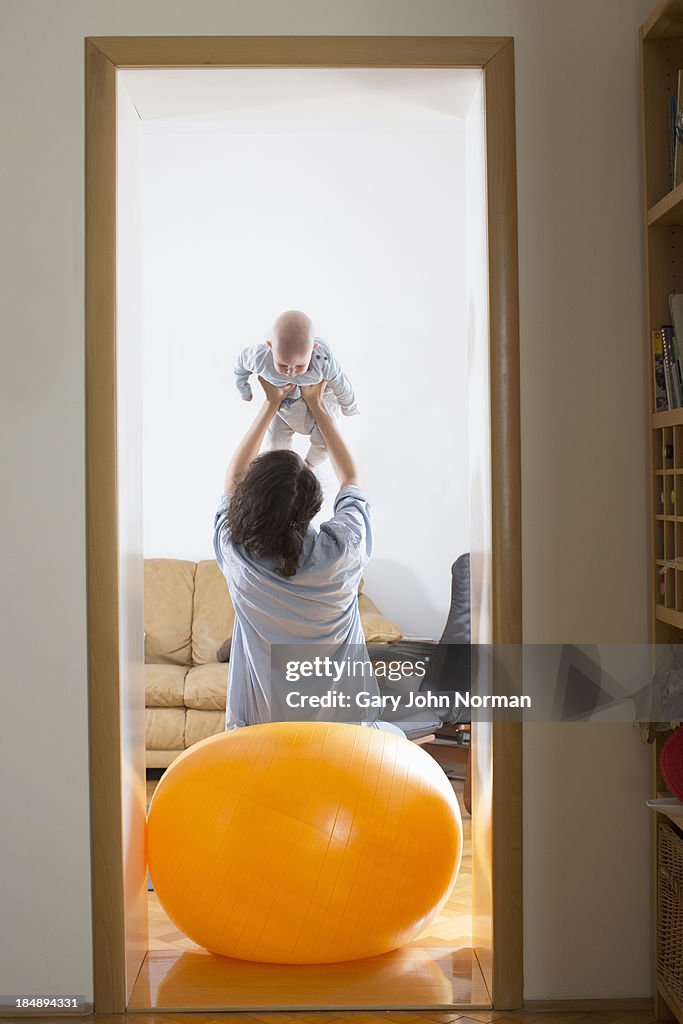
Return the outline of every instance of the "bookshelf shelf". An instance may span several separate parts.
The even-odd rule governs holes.
[[[669,301],[672,294],[683,294],[683,182],[673,188],[672,101],[678,94],[679,71],[683,71],[683,0],[661,0],[641,27],[641,85],[644,174],[643,210],[646,276],[646,319],[642,336],[648,355],[649,431],[649,467],[651,512],[650,635],[654,645],[683,644],[683,407],[656,412],[653,333],[674,322],[672,311],[678,300]],[[676,1019],[683,1024],[683,1008],[666,985],[666,972],[656,967],[655,1009],[658,1020]],[[652,875],[655,943],[656,951],[663,926],[658,901],[659,836],[657,823],[667,819],[660,809],[654,807],[653,836],[657,857]],[[666,367],[658,366],[658,397],[662,397],[661,372],[665,370],[668,404],[676,405],[671,369],[674,344],[667,331],[662,333]],[[665,787],[659,768],[659,755],[669,733],[657,730],[652,750],[653,794],[661,795]],[[680,148],[675,160],[683,159]],[[676,178],[681,181],[680,166]]]
[[[683,225],[683,182],[667,194],[648,210],[648,227],[670,225],[679,226]]]
[[[652,810],[665,815],[676,824],[680,826],[683,821],[683,803],[679,800],[669,794],[660,796],[659,793],[657,798],[648,801],[648,805]]]
[[[643,24],[642,29],[643,38],[649,40],[659,40],[683,36],[683,0],[662,0]]]
[[[679,408],[668,411],[656,413],[651,417],[651,424],[653,429],[670,426],[683,425],[683,408]]]
[[[683,611],[677,611],[673,609],[658,605],[656,609],[656,617],[661,622],[679,629],[683,629]]]

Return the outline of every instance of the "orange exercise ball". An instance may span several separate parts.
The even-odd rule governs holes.
[[[462,850],[462,824],[457,800],[445,773],[425,751],[395,733],[347,724],[315,722],[279,722],[223,732],[193,745],[175,760],[158,783],[149,810],[146,835],[148,867],[158,899],[171,920],[188,937],[211,952],[243,960],[287,964],[320,964],[366,958],[388,952],[414,939],[444,903],[458,874]]]

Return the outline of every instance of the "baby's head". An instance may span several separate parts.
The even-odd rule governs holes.
[[[296,310],[288,310],[279,315],[274,323],[268,344],[272,351],[273,359],[276,371],[285,376],[294,377],[303,373],[308,369],[313,350],[317,345],[314,339],[314,331],[311,319],[303,312]]]

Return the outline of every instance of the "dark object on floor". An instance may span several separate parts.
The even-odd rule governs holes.
[[[445,627],[438,644],[430,658],[427,672],[420,688],[421,693],[433,692],[464,695],[470,693],[472,677],[471,615],[470,603],[470,554],[465,552],[451,566],[452,582],[450,607]],[[470,723],[469,710],[454,705],[442,719],[447,723]]]
[[[367,648],[371,661],[408,660],[417,661],[426,659],[428,663],[427,671],[421,683],[419,693],[424,694],[433,691],[437,694],[470,693],[473,673],[473,649],[471,644],[470,555],[466,552],[454,562],[451,568],[452,580],[450,608],[442,635],[437,644],[428,641],[408,640],[382,645],[367,644]],[[470,717],[467,708],[452,708],[442,714],[437,712],[443,722],[469,724]]]
[[[452,580],[450,608],[442,635],[438,643],[409,639],[384,645],[368,644],[367,649],[371,662],[386,662],[391,660],[410,661],[428,660],[428,668],[420,686],[419,693],[470,693],[473,672],[473,654],[471,642],[470,555],[466,552],[454,562],[451,568]],[[469,715],[466,709],[457,708],[439,716],[443,722],[469,724]]]
[[[231,638],[228,638],[218,650],[216,654],[217,660],[220,663],[225,663],[229,662],[231,646]]]
[[[369,657],[373,662],[428,660],[428,667],[419,689],[419,694],[451,695],[448,709],[426,707],[420,711],[400,709],[397,713],[384,712],[383,717],[399,725],[411,740],[430,731],[436,732],[437,741],[426,748],[437,760],[447,752],[437,750],[442,736],[445,744],[452,744],[457,731],[456,726],[469,725],[470,715],[467,707],[455,706],[454,694],[470,694],[473,674],[473,648],[471,642],[470,554],[464,552],[452,565],[451,601],[446,623],[438,645],[430,641],[406,640],[386,645],[367,645]],[[463,751],[466,769],[464,798],[466,809],[471,811],[470,762],[469,751]],[[381,692],[391,691],[390,685],[381,684]]]
[[[470,553],[464,553],[456,559],[451,568],[452,577],[451,602],[446,624],[438,646],[430,663],[429,669],[421,687],[421,693],[430,690],[462,695],[470,693],[473,675],[477,671],[474,662],[475,650],[471,643],[471,588]],[[455,732],[454,725],[471,724],[469,709],[452,706],[444,720],[445,732]],[[467,750],[463,798],[466,810],[471,814],[471,751]]]

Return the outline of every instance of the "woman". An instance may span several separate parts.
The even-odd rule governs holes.
[[[288,681],[284,671],[272,670],[272,656],[277,664],[279,645],[300,660],[328,656],[338,665],[368,660],[356,596],[362,571],[371,554],[372,536],[368,502],[359,484],[355,463],[322,399],[323,382],[300,389],[324,439],[339,485],[332,518],[316,530],[309,525],[322,506],[322,491],[315,473],[291,450],[276,450],[257,455],[271,420],[293,385],[279,388],[259,377],[266,399],[227,466],[223,494],[214,521],[214,548],[218,564],[226,578],[236,613],[229,664],[226,730],[286,718],[351,721],[404,734],[396,725],[380,722],[379,691],[372,673],[345,680],[336,690],[331,677],[307,678],[303,684]],[[349,703],[343,708],[301,708],[301,691],[311,692],[311,683],[319,695],[341,692]]]

